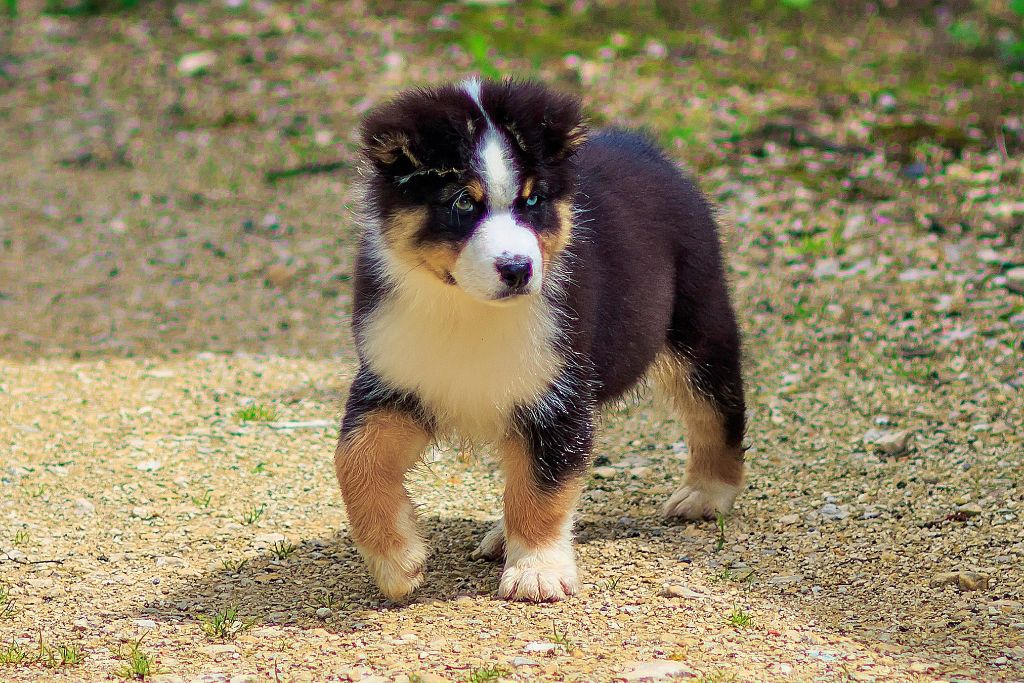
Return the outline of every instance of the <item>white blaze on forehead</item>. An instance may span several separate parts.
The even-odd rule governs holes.
[[[519,184],[515,168],[506,143],[502,136],[496,129],[482,103],[481,96],[481,82],[475,78],[463,82],[462,87],[479,109],[486,121],[486,128],[476,155],[476,165],[484,183],[489,206],[493,212],[508,209],[516,197]]]
[[[498,297],[506,288],[496,268],[496,260],[500,258],[513,258],[528,259],[532,268],[532,275],[524,293],[538,292],[542,284],[543,266],[538,239],[533,231],[518,224],[508,211],[487,218],[478,226],[460,253],[452,273],[458,286],[477,298],[488,300]]]
[[[506,210],[510,207],[516,196],[518,184],[514,167],[503,140],[493,129],[489,129],[484,136],[478,155],[479,169],[485,185],[485,192],[491,210]]]

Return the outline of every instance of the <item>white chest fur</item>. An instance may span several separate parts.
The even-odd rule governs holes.
[[[390,386],[414,392],[437,421],[440,430],[476,440],[492,440],[503,436],[512,407],[535,402],[549,388],[563,363],[555,345],[557,330],[550,306],[538,295],[500,305],[478,301],[426,274],[415,273],[408,275],[368,319],[360,334],[361,349],[371,368]]]

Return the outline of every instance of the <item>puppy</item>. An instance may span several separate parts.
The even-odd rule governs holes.
[[[364,207],[366,218],[355,269],[353,327],[360,363],[346,406],[334,459],[354,541],[383,594],[397,601],[422,583],[427,553],[403,479],[433,439],[453,435],[497,448],[505,476],[504,517],[484,538],[474,555],[505,561],[497,594],[510,600],[557,601],[573,593],[579,584],[572,543],[572,515],[585,483],[599,408],[629,391],[649,372],[661,380],[687,428],[689,455],[684,482],[662,507],[666,517],[704,519],[730,509],[743,481],[744,400],[738,331],[728,294],[713,211],[696,186],[643,136],[611,130],[587,134],[578,99],[531,82],[471,82],[405,93],[369,114],[362,128],[362,145],[370,169]]]

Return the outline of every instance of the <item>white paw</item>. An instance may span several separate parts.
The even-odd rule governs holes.
[[[474,559],[483,559],[495,561],[503,558],[505,553],[505,532],[503,519],[499,519],[484,536],[471,556]]]
[[[571,547],[567,544],[560,544],[556,546],[531,552],[509,552],[507,562],[499,583],[498,595],[506,599],[536,602],[550,602],[563,600],[578,590],[578,575]]]
[[[722,482],[697,482],[684,484],[670,497],[662,507],[662,515],[668,518],[682,518],[691,520],[706,519],[714,519],[717,513],[725,514],[731,510],[740,487]]]
[[[400,601],[414,591],[423,581],[426,550],[421,542],[417,541],[399,551],[388,555],[380,555],[368,552],[362,552],[368,568],[381,592],[392,601]]]

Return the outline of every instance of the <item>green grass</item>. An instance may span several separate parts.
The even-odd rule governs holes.
[[[312,605],[319,607],[324,607],[332,610],[336,606],[336,601],[333,595],[330,591],[321,588],[316,590],[313,594],[312,601]]]
[[[263,515],[265,511],[265,505],[261,505],[250,509],[242,514],[242,522],[246,525],[251,525],[258,521]]]
[[[8,644],[0,647],[0,665],[16,665],[25,661],[29,654],[18,644],[13,640]]]
[[[223,640],[231,639],[255,625],[255,619],[240,618],[236,607],[230,606],[209,615],[204,615],[199,617],[204,633],[211,638]]]
[[[11,598],[9,587],[3,584],[0,584],[0,619],[12,617],[15,611],[15,601]]]
[[[119,652],[118,656],[125,659],[125,663],[114,672],[115,676],[127,680],[135,680],[144,681],[160,672],[160,668],[156,657],[145,652],[141,648],[141,637],[133,643],[127,653]]]
[[[715,551],[720,552],[724,547],[726,542],[726,538],[725,534],[726,530],[726,516],[719,511],[716,511],[716,525],[718,533],[715,545]]]
[[[745,628],[750,626],[752,622],[751,616],[740,608],[734,608],[727,618],[727,621],[733,626],[739,628]]]
[[[222,565],[225,571],[232,574],[239,574],[249,561],[244,558],[236,560],[226,559],[222,560]]]
[[[277,541],[270,548],[272,554],[279,560],[284,560],[293,554],[298,547],[285,541]]]
[[[242,422],[268,422],[275,421],[278,417],[278,410],[273,406],[261,404],[253,404],[237,411],[234,418]]]
[[[29,533],[25,530],[20,530],[13,536],[13,544],[16,546],[24,545],[28,543],[30,537]]]
[[[507,669],[499,665],[484,667],[476,669],[469,673],[465,680],[468,683],[485,683],[498,680],[503,677],[509,674]]]
[[[569,638],[567,629],[558,630],[559,629],[554,621],[552,621],[552,643],[568,652],[577,649],[576,643]]]
[[[208,508],[212,500],[212,490],[207,490],[205,493],[199,496],[193,496],[191,499],[194,505],[202,509]]]

